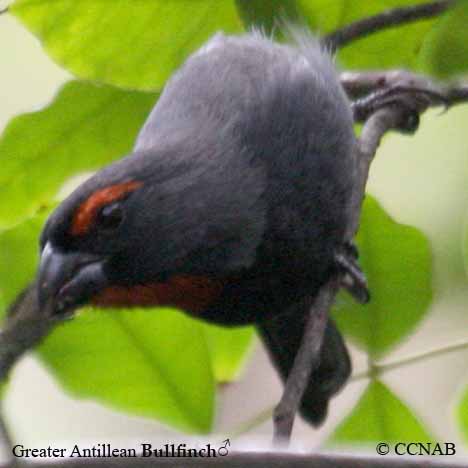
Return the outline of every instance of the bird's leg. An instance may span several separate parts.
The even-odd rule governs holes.
[[[366,278],[357,261],[358,257],[358,250],[353,242],[347,242],[342,249],[335,253],[335,263],[338,269],[342,274],[342,281],[341,286],[349,292],[357,302],[364,304],[370,301],[370,295]]]
[[[322,286],[315,298],[308,298],[304,306],[309,308],[309,315],[300,347],[296,355],[293,366],[286,382],[281,400],[274,410],[273,420],[274,428],[274,444],[285,444],[289,443],[295,417],[308,384],[311,373],[318,366],[323,339],[328,317],[328,312],[340,285],[339,278],[333,277],[329,282]]]

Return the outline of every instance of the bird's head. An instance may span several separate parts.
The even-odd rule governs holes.
[[[129,170],[136,166],[130,158],[126,158],[96,174],[76,189],[50,216],[42,232],[40,241],[41,257],[38,278],[38,291],[40,304],[44,306],[47,301],[54,301],[54,310],[58,313],[67,311],[88,302],[111,286],[132,282],[131,253],[129,247],[136,213],[140,211],[145,189],[145,181],[139,171]]]
[[[173,305],[190,311],[203,308],[209,296],[219,289],[206,279],[191,277],[181,273],[176,253],[184,254],[177,245],[178,233],[186,231],[183,226],[176,226],[178,213],[174,206],[181,208],[178,198],[184,187],[177,176],[184,171],[171,164],[171,170],[175,174],[168,174],[168,164],[160,169],[155,168],[154,158],[149,158],[144,155],[132,155],[109,166],[96,174],[76,189],[50,216],[43,230],[40,243],[41,255],[38,277],[39,302],[43,306],[51,300],[53,304],[52,310],[57,314],[67,313],[88,302],[104,306],[136,306]]]

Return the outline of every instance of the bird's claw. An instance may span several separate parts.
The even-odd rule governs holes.
[[[406,133],[413,133],[418,129],[419,123],[419,115],[433,103],[443,105],[446,110],[449,106],[450,102],[442,92],[422,86],[412,85],[397,84],[388,88],[378,90],[352,103],[353,112],[356,121],[364,121],[373,114],[382,108],[395,106],[403,110],[403,114],[401,119],[396,128],[400,131]]]
[[[335,253],[335,263],[338,269],[343,274],[342,279],[342,286],[360,303],[364,304],[370,301],[370,294],[366,278],[357,261],[358,255],[358,251],[354,243],[350,242],[347,242],[340,251]]]

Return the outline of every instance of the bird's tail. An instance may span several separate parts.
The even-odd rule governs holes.
[[[348,352],[342,337],[332,320],[328,319],[322,347],[320,363],[311,376],[301,404],[300,411],[303,418],[315,426],[321,425],[327,414],[328,404],[331,397],[341,389],[347,380],[351,372],[351,364]],[[298,304],[285,313],[257,326],[261,337],[265,345],[273,364],[284,382],[293,366],[294,359],[300,345],[309,311],[304,305]]]

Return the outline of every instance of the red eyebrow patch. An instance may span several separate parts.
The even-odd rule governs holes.
[[[92,226],[99,211],[102,207],[121,199],[142,185],[142,182],[136,181],[130,181],[128,182],[112,185],[96,191],[86,200],[79,206],[74,215],[70,231],[73,236],[78,236],[86,234]]]

